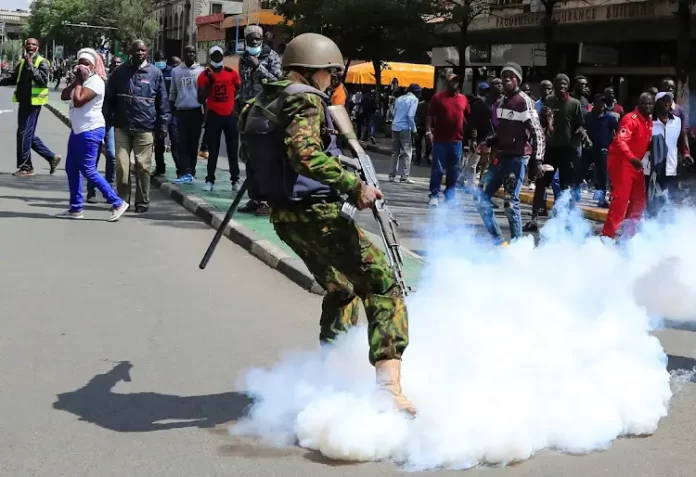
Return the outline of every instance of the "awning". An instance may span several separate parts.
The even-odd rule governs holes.
[[[389,62],[384,67],[381,72],[381,82],[384,86],[390,84],[395,77],[400,86],[407,86],[412,83],[416,83],[423,88],[434,88],[434,83],[435,69],[432,65]],[[368,84],[372,85],[376,84],[374,73],[375,73],[372,62],[368,62],[349,67],[346,83],[359,84]]]
[[[262,10],[248,14],[235,15],[225,18],[221,26],[226,29],[237,27],[237,21],[239,18],[239,26],[243,27],[249,24],[257,24],[265,26],[274,26],[284,22],[284,17],[277,15],[273,10]]]

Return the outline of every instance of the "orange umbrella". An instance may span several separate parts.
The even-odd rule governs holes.
[[[424,88],[433,88],[434,84],[435,68],[431,65],[390,62],[384,64],[381,74],[381,82],[384,86],[390,84],[395,77],[400,86],[407,86],[410,84],[415,83]],[[353,66],[350,66],[347,74],[346,83],[357,84],[368,84],[372,85],[376,84],[374,67],[371,61]]]

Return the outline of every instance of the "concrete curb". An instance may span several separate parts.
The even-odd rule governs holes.
[[[592,208],[593,207],[580,206],[584,217],[590,220],[598,222],[605,222],[608,211],[606,209]],[[384,147],[371,144],[367,144],[363,147],[368,151],[375,152],[384,155],[390,156],[393,152],[389,149]],[[520,195],[520,201],[531,206],[533,203],[533,193],[522,192]],[[550,210],[554,203],[553,199],[547,199],[547,206]],[[495,196],[502,198],[504,194],[500,190]]]
[[[273,269],[278,271],[303,288],[315,294],[324,295],[324,290],[317,282],[301,260],[290,256],[284,251],[250,229],[233,220],[224,230],[224,236],[241,247]],[[217,230],[222,223],[225,214],[219,211],[200,197],[183,191],[178,187],[164,179],[157,177],[152,177],[152,184],[156,186],[164,193],[208,225]],[[45,107],[67,126],[71,127],[69,117],[49,103]]]

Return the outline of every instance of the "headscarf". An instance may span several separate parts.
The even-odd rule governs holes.
[[[91,48],[84,48],[78,51],[77,57],[78,61],[81,59],[85,59],[91,63],[94,67],[94,73],[101,77],[102,79],[106,80],[106,73],[102,57],[95,50]]]

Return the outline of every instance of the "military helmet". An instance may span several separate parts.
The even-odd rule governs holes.
[[[334,41],[322,35],[313,33],[305,33],[294,38],[287,46],[282,59],[282,68],[286,69],[290,67],[298,67],[314,69],[335,69],[341,71],[345,70],[343,56],[340,50]]]

